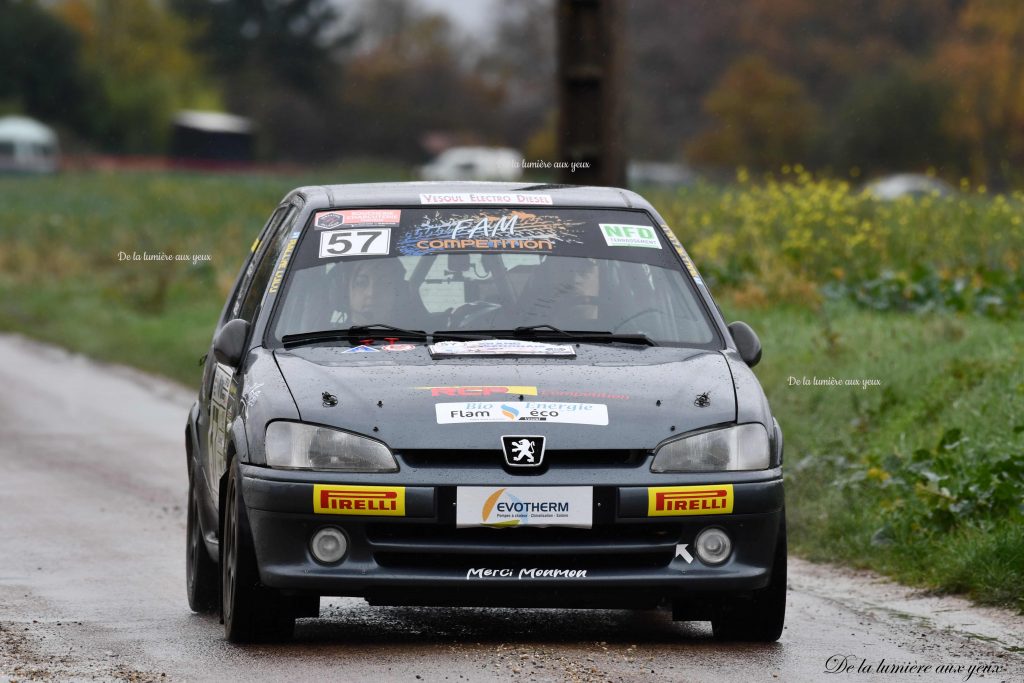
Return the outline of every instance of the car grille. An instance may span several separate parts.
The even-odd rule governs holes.
[[[494,449],[418,449],[404,450],[396,454],[409,466],[419,468],[466,468],[484,466],[502,466],[505,457],[499,447]],[[589,467],[638,467],[644,463],[648,454],[646,450],[550,450],[545,452],[544,460],[550,470],[577,468],[582,466]]]
[[[665,567],[673,560],[681,528],[675,524],[607,524],[588,529],[560,528],[523,528],[519,529],[455,528],[453,521],[438,525],[368,524],[366,533],[375,561],[382,566],[396,568],[514,568],[526,566],[558,569],[591,568],[642,569]]]

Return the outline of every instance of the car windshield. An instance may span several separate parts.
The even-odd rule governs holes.
[[[371,325],[384,325],[430,332],[498,332],[545,324],[566,331],[598,331],[621,335],[643,335],[658,344],[718,348],[717,338],[691,278],[682,267],[673,247],[645,212],[584,209],[529,209],[492,208],[335,210],[318,212],[299,242],[287,274],[272,333],[277,342],[287,335]]]

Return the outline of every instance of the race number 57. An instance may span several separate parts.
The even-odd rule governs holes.
[[[371,229],[356,229],[327,231],[321,232],[319,258],[345,256],[380,255],[389,254],[391,228],[373,228]]]

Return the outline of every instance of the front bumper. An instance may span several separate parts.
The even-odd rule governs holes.
[[[241,464],[243,492],[263,584],[293,593],[362,597],[375,604],[616,607],[656,606],[667,601],[696,600],[708,594],[741,593],[765,587],[769,582],[784,506],[781,470],[728,475],[646,475],[623,484],[612,484],[614,474],[595,470],[577,472],[574,477],[528,482],[545,486],[593,485],[593,528],[455,528],[456,487],[450,473],[401,479],[406,491],[404,516],[314,514],[315,484],[396,485],[397,474],[376,476],[282,471]],[[648,516],[648,487],[712,484],[732,484],[734,505],[730,514],[688,514],[684,516]],[[349,540],[349,551],[341,563],[328,566],[315,561],[308,545],[313,534],[325,525],[343,529]],[[711,526],[725,530],[734,543],[729,560],[715,567],[703,564],[693,548],[697,533]],[[458,479],[460,484],[523,485],[522,479],[492,472]]]

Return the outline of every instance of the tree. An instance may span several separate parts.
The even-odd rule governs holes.
[[[500,87],[467,69],[474,49],[470,42],[458,38],[446,16],[422,11],[401,0],[375,0],[362,18],[362,37],[346,67],[346,81],[338,112],[344,130],[339,133],[349,151],[381,155],[409,161],[425,160],[424,137],[438,132],[449,141],[465,143],[494,141],[501,126],[502,93]]]
[[[704,100],[704,108],[715,123],[693,141],[689,148],[690,155],[696,161],[716,166],[748,165],[760,169],[772,168],[781,164],[805,159],[818,122],[817,108],[809,100],[801,82],[774,69],[761,57],[751,56],[739,60],[725,72],[717,85]]]
[[[505,142],[525,150],[532,140],[537,143],[532,159],[552,159],[555,153],[556,98],[555,27],[555,7],[553,0],[533,0],[529,2],[501,3],[496,6],[495,31],[483,46],[481,55],[473,69],[501,99],[497,113],[501,126],[500,136]]]
[[[60,122],[78,128],[82,123],[77,114],[90,95],[85,76],[79,64],[81,41],[75,31],[33,2],[14,0],[0,0],[0,80],[0,101],[6,109],[27,114],[52,122]]]
[[[734,2],[707,2],[703,0],[646,0],[626,4],[626,79],[628,147],[635,159],[673,159],[678,155],[682,141],[691,139],[709,124],[702,101],[732,62],[742,51],[734,37],[740,5]]]
[[[968,0],[958,19],[959,31],[941,46],[933,63],[934,72],[956,90],[953,105],[947,112],[943,122],[953,139],[965,148],[972,176],[982,182],[1006,185],[1014,178],[1014,168],[1024,162],[1024,50],[1024,5],[1014,0]]]
[[[942,120],[952,101],[952,88],[917,68],[892,68],[888,73],[864,78],[851,86],[821,138],[819,156],[842,171],[856,167],[869,174],[904,171],[934,167],[944,171],[943,175],[956,175],[964,169],[957,163],[956,152],[942,124]]]
[[[336,75],[336,56],[354,40],[354,33],[339,31],[341,13],[329,0],[172,0],[172,8],[185,19],[202,27],[194,42],[203,53],[209,55],[212,66],[229,80],[244,72],[261,71],[278,83],[290,83],[299,91],[312,95],[322,91],[324,82]]]
[[[807,101],[813,103],[821,120],[835,120],[849,102],[851,86],[863,91],[871,80],[886,80],[894,70],[917,73],[919,64],[931,59],[936,44],[955,30],[957,10],[964,0],[845,0],[839,3],[810,0],[744,0],[740,2],[708,2],[704,0],[646,0],[629,4],[630,147],[641,157],[673,156],[681,140],[707,142],[707,129],[715,124],[705,103],[710,92],[721,85],[724,73],[742,60],[757,55],[775,74],[783,74],[800,85]],[[841,163],[831,155],[840,151],[828,136],[820,136],[807,143],[807,158],[825,164]],[[846,124],[859,128],[859,121],[846,117]],[[854,136],[873,134],[870,130],[854,130]]]
[[[218,96],[206,83],[201,63],[189,50],[188,44],[191,33],[186,23],[174,15],[160,2],[117,2],[113,0],[63,0],[55,5],[55,13],[76,31],[82,42],[82,65],[95,85],[96,101],[85,122],[88,130],[101,146],[114,151],[154,153],[164,149],[173,115],[179,108],[216,105]]]
[[[232,112],[248,116],[256,121],[263,155],[291,159],[324,159],[333,157],[340,149],[340,94],[344,85],[341,58],[356,38],[357,32],[343,30],[340,10],[329,0],[170,0],[175,11],[197,29],[191,43],[208,61],[219,82],[227,106]]]

